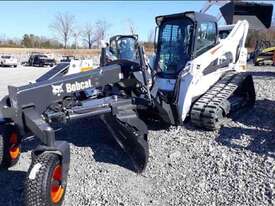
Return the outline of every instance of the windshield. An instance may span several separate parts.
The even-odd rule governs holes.
[[[157,63],[156,67],[157,71],[167,74],[176,74],[184,67],[188,60],[190,60],[190,56],[191,38],[193,25],[192,21],[186,18],[181,19],[173,20],[167,20],[163,23],[161,25],[159,29],[158,50],[156,56]]]
[[[39,56],[40,59],[47,59],[48,57],[44,55]]]
[[[119,59],[124,59],[132,61],[135,61],[137,59],[136,46],[136,40],[133,38],[129,38],[129,37],[127,38],[123,38],[119,39],[117,43],[118,47],[119,55]]]

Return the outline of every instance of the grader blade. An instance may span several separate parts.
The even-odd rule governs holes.
[[[126,111],[128,112],[115,116],[111,115],[113,114],[108,114],[101,116],[101,118],[108,128],[112,134],[116,141],[124,151],[128,154],[132,161],[134,166],[137,173],[141,173],[145,168],[147,164],[149,156],[149,149],[147,139],[147,128],[143,121],[139,119],[133,111]]]

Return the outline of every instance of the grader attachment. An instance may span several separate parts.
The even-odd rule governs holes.
[[[9,87],[9,95],[2,100],[2,112],[4,117],[13,121],[18,126],[21,131],[28,130],[40,139],[43,145],[49,146],[44,149],[52,149],[56,147],[55,135],[50,124],[53,122],[65,122],[69,120],[77,119],[92,116],[101,115],[104,122],[113,135],[115,139],[125,152],[129,154],[133,162],[137,172],[142,172],[146,166],[148,158],[147,127],[138,117],[134,111],[137,105],[133,105],[131,99],[124,99],[113,96],[104,97],[96,99],[80,100],[76,100],[75,93],[83,90],[103,87],[108,84],[119,82],[121,78],[121,67],[118,65],[111,65],[109,66],[101,67],[95,70],[67,76],[62,78],[45,78],[49,80],[40,81],[36,83],[20,87]],[[47,98],[42,101],[44,95],[47,94]]]

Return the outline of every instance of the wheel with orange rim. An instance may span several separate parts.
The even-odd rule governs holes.
[[[25,195],[25,205],[32,206],[32,205],[51,206],[61,206],[65,195],[66,185],[62,182],[63,178],[62,173],[62,166],[60,158],[57,154],[51,153],[43,153],[36,157],[32,163],[28,173],[24,191]]]
[[[18,158],[21,152],[20,149],[18,142],[19,140],[18,136],[16,132],[12,132],[9,137],[8,140],[9,138],[9,154],[12,160],[14,160]]]
[[[15,165],[18,161],[20,157],[21,151],[21,138],[17,129],[14,125],[10,124],[0,125],[0,167],[5,168],[7,168]]]
[[[62,178],[62,169],[61,165],[57,165],[54,169],[53,171],[51,185],[51,198],[52,202],[56,204],[57,203],[61,200],[64,194],[64,189],[61,184]]]

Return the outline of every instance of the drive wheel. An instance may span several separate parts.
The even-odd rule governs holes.
[[[37,205],[42,206],[60,206],[62,203],[64,198],[66,187],[61,185],[62,179],[62,167],[60,159],[58,155],[51,153],[43,153],[37,157],[31,165],[28,172],[25,187],[25,205],[29,206],[33,206]]]
[[[220,129],[223,125],[225,121],[225,115],[222,108],[218,108],[218,110],[216,112],[216,118],[214,118],[213,130],[217,130]]]
[[[8,168],[14,166],[18,161],[20,157],[21,151],[21,138],[15,126],[11,125],[1,125],[0,132],[0,167],[3,168]]]
[[[205,128],[211,131],[219,130],[223,125],[225,122],[225,115],[222,108],[218,107],[220,108],[215,109],[217,110],[207,118],[205,122],[204,120],[202,123],[204,128]]]

